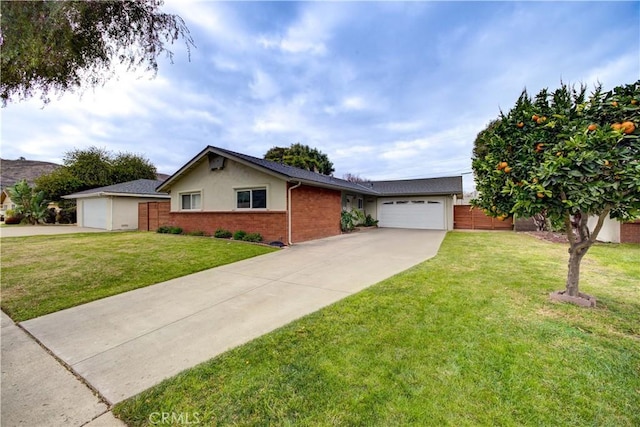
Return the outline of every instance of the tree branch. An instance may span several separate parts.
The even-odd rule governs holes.
[[[609,214],[611,210],[611,206],[607,206],[603,212],[599,215],[597,223],[589,239],[591,243],[594,243],[604,223],[604,221]]]

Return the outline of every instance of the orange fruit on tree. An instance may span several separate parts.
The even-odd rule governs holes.
[[[524,123],[522,122],[518,122],[517,125],[518,128],[520,128],[524,127]]]
[[[535,151],[537,152],[541,152],[542,151],[545,144],[543,143],[538,143],[537,145],[536,143],[536,147]]]
[[[545,197],[544,193],[540,192],[538,192],[537,195],[538,198],[543,198]]]
[[[541,124],[545,122],[548,119],[544,116],[540,117],[536,120],[536,122],[537,124]]]
[[[633,99],[630,101],[631,105],[635,105],[639,103],[638,102],[636,99]]]
[[[595,124],[591,124],[588,126],[588,130],[591,131],[595,131],[597,129],[597,125]]]
[[[611,128],[614,130],[621,130],[621,125],[622,127],[621,123],[615,123],[611,125]]]
[[[498,170],[501,170],[507,167],[508,165],[508,163],[506,162],[500,162],[498,165]]]
[[[626,121],[622,123],[620,129],[623,133],[628,134],[630,134],[634,132],[635,130],[635,125],[633,122],[629,121]]]
[[[535,114],[532,116],[532,120],[535,121],[537,121],[539,118],[539,116]]]
[[[614,101],[610,104],[614,107],[617,107],[618,106],[618,102],[617,101]]]
[[[508,166],[504,168],[504,172],[506,173],[510,173],[512,170],[512,168]]]

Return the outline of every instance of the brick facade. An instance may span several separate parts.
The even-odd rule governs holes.
[[[146,231],[155,231],[159,226],[166,225],[180,226],[184,232],[201,231],[211,235],[219,228],[223,228],[233,232],[240,230],[250,233],[256,232],[261,234],[265,242],[278,241],[288,243],[288,220],[286,211],[224,212],[170,212],[170,202],[160,202],[140,203],[138,211],[138,218],[139,230]],[[302,186],[292,190],[292,241],[296,243],[340,234],[340,217],[342,202],[340,191],[308,186]]]
[[[219,228],[227,229],[232,232],[242,230],[248,233],[260,233],[265,242],[278,241],[286,242],[287,236],[287,217],[285,211],[272,212],[266,211],[263,212],[170,212],[168,225],[174,225],[183,228],[184,232],[201,231],[211,235]]]
[[[635,221],[627,223],[620,223],[620,243],[640,243],[640,220]]]
[[[340,191],[303,185],[303,186],[291,190],[292,226],[292,241],[296,243],[340,234],[340,218],[342,207],[342,197]]]

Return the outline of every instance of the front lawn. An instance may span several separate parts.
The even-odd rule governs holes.
[[[208,425],[437,425],[466,426],[489,425],[595,425],[640,426],[640,245],[597,245],[583,261],[582,291],[598,297],[598,308],[588,309],[549,301],[548,292],[563,289],[567,258],[566,247],[511,233],[449,233],[436,257],[372,287],[171,378],[114,408],[115,413],[130,425],[153,425],[159,412]]]
[[[2,239],[1,254],[2,258],[1,275],[2,309],[16,322],[25,320],[109,296],[266,253],[274,250],[268,247],[208,238],[150,233],[128,232],[124,233],[95,233],[7,238]]]

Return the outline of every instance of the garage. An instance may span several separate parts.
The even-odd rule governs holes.
[[[420,197],[404,197],[402,198],[382,198],[378,200],[379,223],[379,227],[400,228],[430,229],[441,230],[446,229],[445,210],[446,201],[442,198]]]
[[[85,227],[103,229],[107,228],[107,198],[96,198],[94,199],[86,199],[82,201],[82,225]]]
[[[138,230],[138,204],[153,201],[164,201],[170,198],[169,194],[156,192],[156,188],[162,181],[158,180],[140,179],[136,180],[88,190],[64,196],[65,199],[75,199],[77,203],[78,226],[110,230]]]

